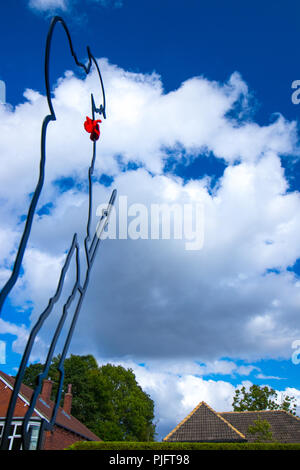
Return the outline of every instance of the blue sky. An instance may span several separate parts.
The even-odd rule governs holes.
[[[267,120],[277,108],[289,119],[297,117],[298,108],[291,103],[291,84],[298,72],[297,58],[298,25],[297,21],[298,3],[291,1],[284,6],[281,2],[272,2],[272,9],[269,3],[229,1],[225,4],[219,1],[203,2],[189,1],[183,6],[182,2],[172,1],[154,2],[131,0],[118,7],[108,0],[106,8],[101,5],[105,2],[87,0],[71,3],[70,12],[57,9],[56,13],[63,15],[71,28],[74,42],[84,55],[86,43],[91,45],[95,56],[108,57],[111,62],[134,72],[150,73],[154,70],[162,76],[166,92],[175,89],[186,79],[202,74],[213,80],[225,80],[236,69],[245,77],[258,103],[257,119]],[[41,13],[27,7],[30,2],[14,0],[2,7],[1,22],[2,45],[9,41],[9,47],[2,48],[1,76],[7,81],[8,100],[13,104],[20,102],[25,87],[43,90],[43,48],[49,13]],[[58,55],[55,62],[60,64],[62,74],[66,65],[67,56]]]
[[[7,163],[3,164],[3,192],[1,196],[3,229],[1,266],[7,268],[18,239],[15,223],[22,223],[34,184],[34,170],[38,155],[38,129],[41,122],[45,91],[43,73],[45,41],[51,16],[59,13],[67,22],[79,59],[86,60],[86,44],[103,66],[111,107],[111,128],[108,120],[103,132],[103,161],[99,167],[97,195],[106,198],[113,184],[135,201],[151,201],[151,193],[158,199],[161,189],[170,185],[180,191],[190,188],[205,192],[209,226],[224,226],[228,239],[205,244],[202,254],[194,254],[194,258],[161,244],[148,260],[140,243],[119,244],[116,253],[110,240],[102,257],[108,271],[98,264],[86,309],[97,314],[97,279],[122,278],[116,281],[117,296],[111,286],[105,284],[102,304],[107,316],[97,331],[99,343],[83,320],[72,345],[72,353],[93,353],[101,363],[109,360],[133,367],[141,383],[156,400],[162,435],[172,423],[172,409],[165,410],[168,395],[177,379],[179,385],[172,401],[180,400],[182,415],[200,401],[211,397],[211,405],[228,408],[234,388],[242,383],[268,384],[277,390],[295,393],[300,403],[299,365],[292,363],[292,342],[298,338],[300,304],[297,293],[300,251],[297,233],[300,182],[299,121],[300,105],[292,103],[292,82],[300,78],[298,54],[300,5],[296,2],[223,1],[131,0],[116,1],[86,0],[12,0],[1,5],[0,24],[1,54],[0,79],[6,83],[7,114],[1,114],[2,132],[10,125],[15,132],[0,149],[7,154]],[[6,358],[1,370],[13,374],[19,362],[26,333],[54,284],[38,286],[41,273],[30,272],[30,259],[53,270],[53,283],[55,279],[56,248],[60,251],[71,233],[61,232],[57,246],[50,237],[51,227],[59,220],[59,207],[67,207],[70,213],[75,198],[79,206],[84,189],[83,163],[78,155],[78,170],[69,161],[52,167],[40,208],[40,223],[33,235],[32,256],[23,268],[31,287],[25,283],[7,303],[2,313],[2,340],[6,342]],[[56,87],[58,108],[68,120],[63,132],[71,136],[76,124],[74,92],[83,78],[76,71],[74,84],[64,76],[65,71],[74,69],[62,30],[58,28],[53,41],[51,80]],[[21,151],[15,139],[21,122],[25,157],[11,171],[6,168]],[[121,127],[132,118],[133,109],[140,117],[141,128]],[[266,247],[256,252],[258,234],[267,237]],[[169,376],[167,364],[171,361],[179,364],[173,377]],[[243,192],[250,180],[258,192]],[[56,141],[64,159],[66,154],[57,133]],[[14,190],[14,174],[24,181]],[[156,340],[150,341],[144,336],[147,327]],[[215,203],[219,197],[224,213],[218,213]],[[140,323],[142,327],[131,337],[132,326]],[[175,112],[168,123],[165,107]],[[49,340],[47,330],[41,341],[45,346]],[[123,327],[128,337],[127,345],[120,332]],[[200,131],[193,128],[200,114]],[[219,117],[221,121],[212,133],[213,124]],[[36,361],[43,356],[37,346]],[[197,311],[203,311],[204,318],[199,319]],[[136,269],[128,269],[136,259]],[[180,268],[179,279],[172,276]],[[11,190],[5,194],[5,181]],[[91,335],[91,348],[85,335]],[[157,130],[166,127],[165,134]],[[77,153],[72,146],[67,151]],[[238,211],[232,201],[238,201]]]

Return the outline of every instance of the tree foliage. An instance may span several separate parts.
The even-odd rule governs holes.
[[[132,370],[109,364],[99,367],[93,355],[82,356],[72,355],[64,361],[65,376],[64,381],[64,391],[68,384],[72,383],[72,415],[83,423],[104,441],[153,441],[155,436],[154,411],[154,403],[148,394],[146,394],[138,384]],[[43,364],[32,364],[25,370],[24,383],[31,387],[35,387],[37,375],[43,370]],[[53,382],[52,399],[55,398],[60,375],[58,371],[59,355],[52,360],[48,376]]]
[[[260,415],[257,420],[254,420],[253,424],[248,426],[248,433],[249,433],[255,436],[255,442],[259,442],[272,441],[273,435],[272,437],[271,427],[270,423],[266,420],[261,419]]]
[[[267,386],[261,387],[257,385],[252,385],[248,392],[244,386],[236,390],[232,405],[235,412],[236,411],[251,411],[274,410],[284,410],[295,415],[296,413],[296,405],[294,397],[287,395],[284,396],[283,400],[279,401],[278,393],[273,389]]]

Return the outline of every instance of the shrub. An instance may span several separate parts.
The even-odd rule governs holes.
[[[90,442],[82,441],[71,445],[65,450],[101,450],[105,451],[109,450],[116,451],[124,451],[128,450],[135,451],[145,450],[156,451],[182,451],[205,450],[296,450],[300,451],[300,444],[276,443],[203,443],[195,442],[197,443],[177,442],[179,443],[171,442],[123,442],[125,441],[117,442]]]

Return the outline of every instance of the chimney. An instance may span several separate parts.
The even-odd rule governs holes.
[[[66,413],[70,415],[71,414],[72,398],[72,392],[71,394],[72,385],[70,384],[68,384],[68,390],[64,397],[64,400],[63,409]]]
[[[51,394],[53,382],[49,379],[45,379],[43,382],[43,384],[41,393],[41,397],[47,404],[50,400]]]

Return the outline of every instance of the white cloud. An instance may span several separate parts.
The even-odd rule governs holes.
[[[67,14],[72,8],[78,4],[78,0],[29,0],[28,4],[29,8],[35,11],[41,12],[45,13],[46,12],[52,13],[58,11],[62,11]],[[87,2],[91,4],[98,5],[105,8],[121,8],[123,5],[123,0],[87,0]]]
[[[29,7],[36,10],[41,11],[51,11],[60,10],[65,11],[68,9],[68,5],[69,1],[67,0],[29,0]]]
[[[232,411],[235,391],[244,385],[247,391],[253,383],[249,380],[244,378],[243,374],[247,376],[250,369],[255,370],[254,366],[238,366],[232,361],[218,361],[203,368],[196,363],[191,361],[160,360],[156,361],[150,361],[145,365],[138,364],[130,359],[114,360],[110,358],[109,363],[132,369],[140,386],[155,401],[155,413],[157,425],[158,439],[162,439],[203,400],[217,412]],[[218,373],[230,373],[235,370],[240,381],[238,385],[234,386],[229,381],[216,379],[212,380],[198,375],[203,373],[206,369]],[[300,391],[294,388],[287,387],[284,391],[277,391],[278,403],[282,401],[286,395],[296,397],[296,405],[300,410]],[[98,360],[99,365],[105,364],[107,360]]]
[[[249,118],[249,94],[247,86],[239,74],[234,73],[226,83],[211,82],[203,77],[192,78],[171,93],[164,93],[162,81],[156,74],[148,75],[130,73],[101,60],[107,100],[107,120],[101,124],[101,136],[97,146],[94,192],[94,216],[97,205],[108,200],[112,188],[101,185],[98,180],[103,173],[112,176],[119,195],[127,195],[129,204],[137,202],[149,207],[153,202],[204,203],[204,245],[201,251],[187,252],[181,240],[105,240],[100,247],[71,347],[73,354],[90,353],[105,360],[112,357],[125,362],[131,358],[140,383],[155,400],[163,429],[171,428],[200,401],[205,399],[217,412],[230,409],[234,388],[229,382],[232,377],[248,378],[255,369],[251,364],[240,366],[221,357],[239,357],[250,361],[266,357],[290,357],[292,340],[300,338],[298,315],[300,303],[299,283],[293,273],[288,271],[300,255],[299,228],[300,198],[298,192],[290,192],[280,158],[282,154],[297,157],[299,153],[296,124],[279,115],[273,123],[262,127]],[[55,289],[60,268],[74,232],[78,232],[81,244],[86,224],[87,196],[84,186],[93,145],[83,127],[86,115],[90,115],[90,93],[97,95],[97,76],[92,74],[82,81],[69,72],[55,86],[54,99],[57,121],[50,124],[47,139],[46,181],[39,207],[52,201],[50,212],[36,217],[24,263],[24,275],[12,293],[12,301],[24,305],[30,299],[33,303],[32,322],[42,312]],[[31,90],[26,90],[24,103],[14,109],[0,105],[0,152],[4,161],[0,178],[1,220],[0,238],[3,263],[0,267],[2,283],[7,276],[23,226],[19,216],[25,215],[38,175],[40,129],[47,107],[45,97]],[[163,174],[164,161],[173,151],[179,162],[184,152],[191,160],[200,154],[203,161],[211,151],[226,162],[226,169],[212,192],[209,179],[201,175],[187,182],[171,174]],[[61,311],[61,301],[39,337],[35,357],[42,356]],[[57,180],[62,177],[74,178],[76,185],[62,194]],[[72,264],[64,292],[66,298],[75,274]],[[12,149],[10,137],[17,127],[19,137]],[[125,171],[127,162],[134,163],[141,168]],[[16,325],[15,333],[25,339],[23,327]],[[238,103],[241,112],[234,119],[232,111]],[[228,381],[217,380],[219,374],[228,376]],[[85,273],[85,262],[82,254],[82,279]],[[205,380],[205,376],[214,374],[216,380]],[[148,367],[136,366],[141,361]]]
[[[269,376],[261,373],[257,375],[256,378],[260,379],[271,380],[284,380],[287,378],[275,376]]]
[[[14,340],[13,345],[13,350],[20,353],[24,350],[29,334],[29,332],[25,325],[17,325],[13,323],[0,319],[0,331],[1,335],[8,334],[18,337]]]
[[[95,264],[86,306],[90,321],[81,323],[80,327],[97,352],[100,343],[108,348],[107,354],[125,354],[127,334],[132,355],[185,355],[207,360],[230,355],[289,355],[291,341],[300,335],[295,316],[300,300],[296,280],[285,269],[294,263],[300,254],[299,231],[299,193],[286,191],[288,186],[280,160],[280,153],[298,154],[296,126],[280,117],[271,124],[262,127],[252,121],[229,118],[228,114],[238,101],[242,109],[248,110],[248,88],[238,73],[234,73],[224,85],[199,77],[187,81],[178,89],[165,95],[159,76],[129,73],[102,60],[100,64],[107,96],[107,120],[102,122],[95,176],[104,173],[115,176],[114,187],[131,202],[139,202],[149,206],[154,202],[202,202],[204,206],[204,246],[200,252],[186,253],[180,241],[105,241],[105,251],[101,250]],[[23,286],[32,286],[26,292],[35,303],[34,318],[46,303],[74,231],[84,232],[87,195],[79,187],[61,194],[53,182],[62,176],[73,177],[77,184],[85,181],[91,154],[91,143],[83,127],[85,116],[89,114],[91,90],[97,97],[97,77],[93,73],[82,81],[68,71],[55,86],[53,101],[58,121],[49,124],[47,140],[47,170],[44,190],[40,205],[53,201],[50,214],[36,217],[30,241],[30,250],[24,260],[25,273]],[[13,110],[6,106],[0,107],[0,126],[3,132],[0,149],[6,159],[0,187],[0,196],[8,201],[2,219],[3,246],[9,251],[18,239],[22,225],[15,229],[19,215],[26,213],[28,202],[24,196],[32,191],[36,182],[39,157],[40,126],[47,109],[45,98],[28,89],[25,94],[26,101]],[[197,152],[213,152],[227,161],[227,167],[215,190],[211,194],[208,178],[202,178],[186,183],[178,177],[162,174],[163,163],[168,154],[165,147],[177,149],[181,147],[195,156]],[[96,183],[94,199],[98,203],[108,200],[110,190]],[[134,162],[144,166],[138,170],[123,172],[118,164],[120,156],[123,162]],[[8,137],[15,126],[20,129],[18,141],[12,151]],[[99,278],[103,320],[98,320]],[[114,333],[117,326],[122,326],[124,338]],[[271,268],[281,269],[281,274],[265,273]],[[115,279],[119,295],[113,295],[115,288],[110,279]],[[18,186],[12,182],[20,175]],[[232,165],[238,157],[241,163]],[[79,338],[76,347],[81,348]]]
[[[205,401],[217,411],[227,411],[232,410],[232,403],[235,390],[234,386],[228,382],[217,380],[206,380],[201,377],[197,377],[193,375],[199,368],[198,364],[191,362],[177,361],[163,361],[151,362],[145,366],[140,365],[131,360],[115,361],[110,359],[109,363],[132,369],[136,377],[138,383],[146,393],[148,393],[155,403],[155,421],[157,424],[158,439],[160,440],[168,434],[184,417],[188,415],[199,402]],[[99,360],[99,365],[106,363],[106,360]],[[177,373],[177,364],[180,371],[179,376]]]
[[[4,321],[1,317],[0,320],[0,338],[4,338],[1,335],[10,335],[15,338],[12,342],[12,351],[21,355],[22,355],[26,346],[30,333],[30,329],[25,326],[27,325],[17,325],[8,321]],[[32,351],[29,358],[29,363],[37,361],[45,362],[47,355],[49,345],[38,335],[35,340]],[[19,316],[21,317],[21,310],[20,308]],[[6,339],[3,341],[7,341]]]

